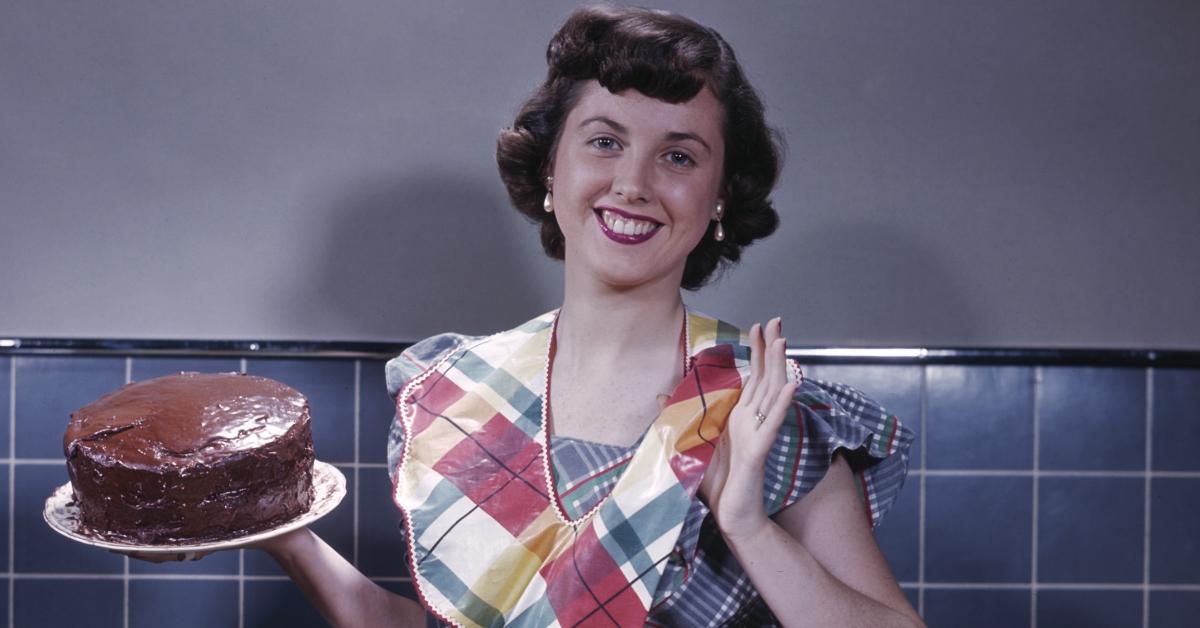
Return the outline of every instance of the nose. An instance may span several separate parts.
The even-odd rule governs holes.
[[[646,160],[636,155],[631,155],[621,161],[616,169],[612,183],[612,189],[614,193],[628,203],[635,204],[648,202],[652,199],[651,165],[645,162]]]

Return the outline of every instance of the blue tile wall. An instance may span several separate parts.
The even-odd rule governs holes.
[[[935,477],[926,478],[926,543],[925,547],[926,579],[935,582],[991,582],[996,583],[1029,582],[1031,571],[1030,551],[1032,535],[1032,480],[1025,477]]]
[[[360,461],[371,463],[386,463],[387,438],[395,410],[394,404],[387,391],[384,368],[386,361],[364,360],[361,364],[361,371],[359,397],[360,411]]]
[[[875,398],[919,433],[905,488],[875,535],[905,593],[932,626],[1195,626],[1200,607],[1200,369],[1172,369],[877,364],[807,366],[808,376],[851,384]],[[75,544],[51,531],[40,516],[46,496],[66,479],[60,443],[70,412],[126,382],[181,371],[238,371],[243,360],[200,354],[176,357],[0,356],[0,450],[12,453],[0,467],[0,508],[12,508],[0,525],[0,562],[9,567],[0,584],[0,624],[11,610],[12,626],[59,626],[78,619],[78,608],[88,608],[88,626],[325,626],[323,619],[268,557],[254,550],[220,552],[191,563],[150,564]],[[347,477],[348,493],[342,505],[312,528],[359,569],[388,589],[413,598],[385,457],[385,442],[394,409],[384,387],[383,359],[250,358],[245,361],[246,371],[279,379],[305,392],[310,399],[318,458],[333,463]],[[66,590],[80,604],[54,604]]]
[[[17,357],[14,362],[15,376],[15,409],[16,455],[21,458],[63,459],[63,436],[71,413],[104,394],[118,388],[126,382],[126,359],[110,357],[92,357],[38,356],[34,357]]]
[[[361,487],[360,492],[361,506],[358,533],[359,551],[359,568],[367,575],[373,577],[404,577],[408,576],[406,550],[400,531],[401,518],[391,498],[392,484],[386,469],[382,468],[361,469],[360,476]],[[365,517],[361,513],[368,513]]]
[[[0,465],[0,503],[6,507],[9,502],[9,477],[12,472],[12,465]],[[9,538],[10,524],[10,517],[0,517],[0,540],[5,540]],[[9,566],[10,550],[8,543],[0,542],[0,565]]]
[[[1197,615],[1200,615],[1200,590],[1183,591],[1179,590],[1151,590],[1150,594],[1149,615],[1149,626],[1156,628],[1195,628]]]
[[[38,579],[27,579],[15,577],[12,603],[13,625],[23,628],[61,628],[65,626],[86,625],[90,628],[122,628],[124,621],[124,584],[118,580],[54,578]]]
[[[1060,627],[1077,626],[1091,628],[1124,628],[1142,625],[1142,592],[1122,590],[1047,590],[1039,592],[1037,603],[1037,620],[1039,626]]]
[[[1077,470],[1143,470],[1145,466],[1145,434],[1146,402],[1145,371],[1141,369],[1054,367],[1044,369],[1040,400],[1039,463],[1042,469]]]
[[[1009,628],[1030,625],[1030,592],[1011,589],[934,589],[926,590],[923,617],[928,626],[938,628],[966,627],[977,628]]]
[[[290,628],[324,628],[329,626],[296,586],[285,580],[253,580],[245,582],[244,617],[246,627],[263,627],[286,626]]]
[[[1200,585],[1200,478],[1159,478],[1152,481],[1151,496],[1151,524],[1150,581],[1158,583],[1166,583]]]
[[[1127,583],[1141,582],[1143,574],[1143,554],[1145,485],[1144,480],[1137,478],[1048,477],[1040,479],[1038,530],[1038,549],[1039,579],[1045,582],[1078,582],[1080,574],[1088,574],[1091,581]]]
[[[1176,369],[1161,369],[1154,373],[1153,436],[1152,465],[1155,470],[1200,471],[1200,371]]]
[[[10,357],[0,357],[0,457],[8,457],[12,455],[11,446],[10,428],[12,419],[10,409],[10,389],[13,382],[11,378],[14,358]]]
[[[130,582],[129,595],[129,628],[158,628],[166,626],[173,628],[207,628],[217,626],[236,626],[238,622],[238,582],[234,580],[188,580],[138,579]]]
[[[930,366],[928,370],[927,439],[927,467],[931,469],[1027,469],[1031,467],[1033,447],[1033,370],[1025,367]]]
[[[70,574],[121,574],[124,569],[124,558],[114,554],[82,545],[66,538],[51,529],[45,522],[42,515],[46,498],[59,486],[68,481],[65,464],[18,464],[13,468],[14,510],[14,556],[13,565],[16,573]]]

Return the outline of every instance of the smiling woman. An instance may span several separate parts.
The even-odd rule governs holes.
[[[721,221],[724,238],[700,241],[690,253],[681,287],[692,290],[702,287],[722,264],[739,261],[742,247],[773,233],[779,221],[769,199],[780,170],[779,136],[765,123],[762,103],[756,90],[748,83],[731,47],[714,31],[684,17],[661,12],[616,10],[596,7],[574,13],[550,42],[547,52],[549,71],[545,82],[528,98],[512,126],[501,132],[496,153],[500,173],[515,207],[540,225],[543,248],[551,258],[564,259],[563,234],[555,220],[543,214],[543,202],[564,136],[580,130],[564,121],[586,97],[627,96],[627,102],[653,101],[654,118],[672,111],[675,104],[686,109],[716,105],[715,111],[692,111],[687,122],[708,128],[706,136],[684,129],[659,129],[667,134],[652,140],[680,143],[680,150],[666,155],[680,166],[703,156],[706,174],[717,184],[722,205],[728,216]],[[610,132],[628,131],[617,118],[577,114],[574,121],[607,125]],[[619,138],[593,138],[597,148],[621,148]],[[737,137],[737,142],[724,143],[724,137]],[[704,152],[695,153],[696,143]]]
[[[388,385],[398,407],[388,446],[394,499],[403,517],[409,568],[423,607],[447,625],[677,625],[920,626],[870,532],[900,491],[913,435],[897,419],[855,390],[805,378],[797,364],[787,361],[780,319],[747,330],[688,310],[680,290],[700,288],[720,267],[738,261],[743,247],[773,232],[779,220],[769,198],[779,170],[779,150],[760,103],[727,43],[714,31],[675,14],[600,6],[577,9],[548,45],[549,74],[497,143],[499,169],[515,207],[539,224],[545,253],[564,261],[563,305],[514,329],[481,338],[445,333],[419,342],[388,364]],[[421,608],[372,584],[308,530],[263,544],[335,625],[420,624]]]
[[[578,101],[567,118],[550,167],[550,190],[555,223],[565,240],[567,283],[589,276],[601,277],[614,285],[632,286],[660,280],[675,290],[681,284],[687,258],[716,220],[723,161],[721,105],[707,88],[688,101],[671,105],[631,89],[614,95],[594,80],[582,84]]]

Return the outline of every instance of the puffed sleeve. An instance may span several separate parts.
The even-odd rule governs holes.
[[[897,497],[905,479],[908,463],[908,452],[915,434],[881,406],[852,387],[802,377],[784,423],[768,456],[764,476],[764,504],[768,513],[773,514],[797,501],[811,490],[827,472],[835,452],[841,449],[853,469],[859,493],[869,509],[872,527],[876,526]]]
[[[475,337],[454,333],[443,333],[422,340],[414,344],[386,363],[385,374],[388,391],[394,402],[399,393],[410,380],[436,365],[445,357],[456,349],[469,343]],[[387,447],[389,474],[394,476],[402,449],[403,430],[398,414],[393,420],[390,428]]]

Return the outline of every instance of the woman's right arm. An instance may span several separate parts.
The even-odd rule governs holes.
[[[374,583],[308,528],[300,529],[265,541],[255,546],[271,555],[330,623],[338,627],[384,626],[425,627],[425,614],[420,604],[410,599],[391,592]]]

